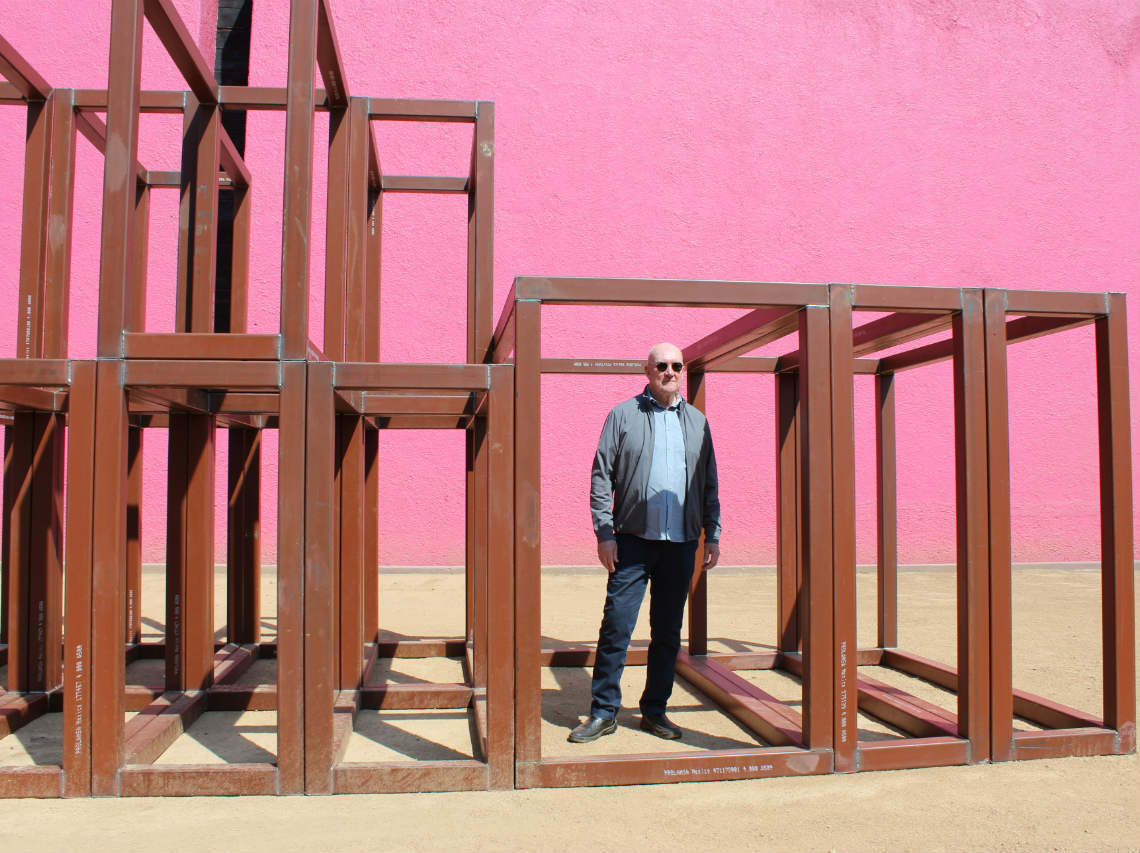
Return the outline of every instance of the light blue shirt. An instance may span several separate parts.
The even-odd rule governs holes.
[[[645,538],[653,540],[685,541],[683,507],[687,482],[685,442],[678,411],[679,395],[676,402],[666,410],[649,393],[653,433],[653,451],[646,493],[647,520]]]

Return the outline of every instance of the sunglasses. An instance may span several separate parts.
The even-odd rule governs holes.
[[[663,361],[658,361],[655,365],[657,372],[664,372],[667,368],[671,367],[673,371],[678,373],[682,371],[684,366],[682,362],[673,362],[671,363]]]

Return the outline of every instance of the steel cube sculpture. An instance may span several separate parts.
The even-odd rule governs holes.
[[[332,793],[618,784],[886,769],[1135,751],[1135,675],[1128,390],[1123,296],[1011,290],[733,282],[518,278],[496,325],[492,306],[493,108],[490,102],[403,100],[351,96],[326,0],[291,0],[288,87],[219,86],[169,0],[113,0],[108,89],[54,89],[0,38],[0,104],[27,111],[16,358],[0,360],[0,414],[5,424],[2,603],[0,737],[55,713],[63,753],[58,764],[0,767],[0,796],[36,796]],[[694,575],[679,675],[757,736],[756,748],[562,758],[541,755],[541,667],[588,664],[593,650],[541,648],[540,380],[543,374],[638,373],[640,366],[616,359],[542,359],[541,311],[549,304],[737,307],[749,313],[685,348],[689,399],[701,408],[719,373],[774,374],[776,391],[778,647],[770,652],[710,653],[706,577]],[[1012,680],[1007,345],[1088,322],[1096,326],[1101,498],[1104,710],[1100,718],[1015,689]],[[386,640],[377,588],[379,429],[463,429],[467,441],[464,636]],[[953,361],[958,546],[955,665],[928,660],[898,647],[894,399],[897,373],[946,358]],[[392,192],[458,193],[468,197],[466,362],[454,365],[387,364],[379,356],[382,196]],[[221,110],[286,112],[280,330],[255,335],[247,330],[251,199],[259,184],[220,122]],[[105,154],[96,360],[71,359],[68,350],[69,265],[77,132]],[[355,715],[360,709],[463,709],[472,722],[474,756],[456,761],[358,762],[345,760]],[[854,375],[873,375],[876,387],[878,593],[876,646],[859,650],[855,640]],[[469,173],[459,177],[384,176],[371,130],[374,121],[462,122],[474,126]],[[276,754],[264,762],[187,765],[155,762],[201,714],[221,710],[275,711]],[[142,634],[143,444],[150,430],[168,431],[166,620],[160,643]],[[150,194],[181,189],[175,331],[145,329]],[[313,192],[314,115],[329,112],[323,346],[309,341],[309,242]],[[268,642],[261,628],[261,447],[266,431],[277,431],[277,637]],[[215,439],[227,429],[226,636],[217,642],[213,615]],[[150,171],[137,161],[140,114],[183,115],[182,171]],[[398,657],[461,658],[463,684],[373,684],[377,661]],[[145,17],[186,80],[184,93],[141,90],[141,33]],[[953,712],[858,674],[868,664],[891,668],[953,691],[958,705]],[[780,669],[802,683],[802,709],[783,703],[736,673]],[[909,735],[892,741],[860,742],[857,714],[872,714]],[[233,256],[218,260],[220,194],[233,210]],[[140,683],[128,669],[145,660],[163,660],[162,675]],[[790,350],[778,359],[745,356],[763,344],[785,339]],[[1041,731],[1014,731],[1015,715],[1037,723]],[[857,325],[859,310],[886,315]]]

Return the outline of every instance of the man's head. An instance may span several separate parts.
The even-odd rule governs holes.
[[[680,388],[680,377],[683,364],[682,352],[672,343],[659,343],[651,348],[646,363],[645,372],[648,379],[650,392],[660,405],[667,406],[673,402]]]

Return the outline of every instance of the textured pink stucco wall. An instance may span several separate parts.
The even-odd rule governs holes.
[[[515,275],[543,274],[809,281],[1126,291],[1130,297],[1131,368],[1137,376],[1140,251],[1140,12],[1132,2],[896,0],[851,4],[826,0],[494,3],[356,0],[332,4],[351,92],[376,96],[489,99],[496,109],[495,280],[497,312]],[[1092,332],[1087,328],[1016,346],[1010,352],[1015,560],[1096,560],[1099,548]],[[463,359],[465,208],[459,198],[398,196],[385,199],[382,352],[385,360],[456,361]],[[457,433],[384,434],[381,561],[390,564],[455,564],[462,561],[462,440]],[[946,364],[902,375],[898,385],[900,560],[950,563],[954,556],[951,391]],[[775,544],[771,378],[715,377],[707,404],[721,460],[725,563],[771,563]],[[594,560],[585,492],[594,443],[608,407],[641,388],[636,379],[547,377],[544,382],[543,553],[545,563],[580,564]],[[0,30],[53,85],[101,88],[107,80],[107,0],[59,0],[50,7],[0,0]],[[739,311],[560,309],[544,314],[546,355],[640,358],[655,341],[692,342]],[[246,156],[255,180],[252,330],[276,331],[279,287],[283,116],[253,113]],[[74,357],[93,354],[101,159],[84,141],[77,189],[72,318]],[[405,124],[375,126],[385,173],[462,174],[467,169],[469,127]],[[15,350],[22,117],[0,109],[0,216],[10,236],[6,263],[0,265],[0,356]],[[154,204],[148,329],[171,329],[177,198]],[[871,381],[856,382],[858,558],[875,559]],[[284,85],[288,18],[285,0],[256,0],[251,84]],[[147,442],[148,486],[144,518],[147,559],[162,559],[164,447],[160,433]],[[149,168],[177,169],[178,118],[146,118],[140,157]],[[324,189],[318,177],[313,232],[313,337],[320,341]],[[211,58],[215,2],[176,0],[175,4]],[[182,88],[172,66],[148,32],[144,84],[150,88]],[[267,487],[266,558],[273,560],[272,476]]]

